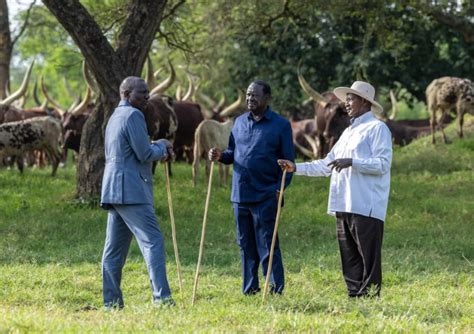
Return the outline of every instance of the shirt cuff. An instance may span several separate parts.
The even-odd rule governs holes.
[[[360,168],[362,164],[362,160],[361,159],[353,158],[352,159],[352,167],[356,169],[359,169]]]
[[[154,142],[153,144],[154,146],[159,148],[160,156],[160,160],[166,159],[168,154],[167,153],[166,145],[163,143],[158,143]]]
[[[305,175],[306,169],[306,164],[304,163],[296,163],[295,165],[296,171],[295,169],[294,175]]]

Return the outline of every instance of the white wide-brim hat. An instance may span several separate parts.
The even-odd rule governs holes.
[[[346,87],[338,87],[334,89],[334,93],[341,101],[345,102],[347,93],[351,93],[357,95],[369,101],[372,105],[372,109],[375,113],[380,114],[383,112],[383,107],[378,103],[374,100],[375,96],[375,91],[374,87],[370,84],[366,82],[360,81],[355,81],[350,88]]]

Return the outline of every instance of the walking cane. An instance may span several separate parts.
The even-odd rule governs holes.
[[[284,169],[282,177],[281,185],[278,200],[278,204],[276,217],[273,235],[268,264],[268,269],[266,275],[265,285],[263,294],[262,298],[262,302],[264,302],[266,298],[268,291],[269,284],[272,270],[272,265],[274,253],[274,249],[276,242],[277,235],[280,215],[281,213],[281,206],[284,190],[285,181],[286,177],[286,169]]]
[[[201,262],[203,254],[204,244],[206,228],[207,217],[210,195],[211,191],[212,179],[213,173],[214,161],[211,161],[209,179],[207,195],[205,204],[205,208],[203,220],[201,239],[197,267],[194,282],[192,300],[192,304],[194,306],[197,289],[199,275],[200,267]]]
[[[172,237],[173,243],[176,262],[177,268],[177,273],[179,282],[180,292],[183,293],[183,292],[180,263],[176,235],[176,230],[174,217],[172,200],[171,193],[170,178],[169,173],[168,162],[164,163],[166,178],[166,185],[170,217],[172,232]]]

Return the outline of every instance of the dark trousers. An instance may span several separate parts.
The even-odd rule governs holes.
[[[263,276],[266,277],[268,268],[269,257],[277,209],[277,200],[275,196],[262,202],[256,203],[233,203],[234,214],[237,231],[237,242],[240,248],[242,264],[242,290],[244,294],[252,294],[259,291],[258,266],[262,265]],[[271,292],[276,293],[282,293],[284,286],[284,272],[281,254],[278,239],[277,239],[274,252],[271,277],[270,276]]]
[[[340,251],[343,275],[347,286],[349,297],[357,297],[367,295],[370,289],[378,296],[380,293],[382,281],[381,258],[381,251],[383,236],[384,222],[378,219],[350,213],[336,213],[337,235]]]

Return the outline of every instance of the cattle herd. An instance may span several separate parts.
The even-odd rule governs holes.
[[[43,80],[40,85],[46,100],[41,104],[36,95],[36,83],[34,93],[36,103],[39,107],[24,109],[24,98],[34,63],[33,61],[26,73],[20,88],[0,101],[0,166],[10,165],[15,162],[21,172],[25,164],[40,164],[46,156],[52,166],[52,176],[56,173],[59,164],[66,161],[68,149],[79,153],[82,128],[94,109],[94,84],[84,65],[83,72],[88,87],[84,99],[76,101],[70,108],[63,108],[51,97]],[[238,99],[225,108],[225,98],[217,103],[194,87],[193,80],[188,74],[189,87],[185,94],[180,85],[176,91],[176,98],[165,95],[165,91],[175,83],[176,75],[174,67],[169,62],[169,75],[162,83],[157,83],[150,62],[148,60],[147,73],[147,81],[151,91],[148,105],[144,112],[149,136],[153,140],[165,138],[173,142],[177,158],[192,163],[193,183],[197,183],[200,159],[206,159],[208,150],[213,146],[225,148],[233,125],[233,119],[245,111],[243,94],[238,92]],[[416,138],[431,134],[433,145],[435,141],[435,130],[441,130],[444,143],[449,142],[443,129],[452,119],[457,119],[459,137],[463,137],[463,118],[466,113],[474,114],[474,84],[468,79],[449,77],[442,77],[432,81],[426,90],[426,99],[430,120],[395,120],[396,110],[396,102],[391,91],[392,113],[376,115],[387,124],[392,133],[394,145],[406,145]],[[295,149],[302,157],[312,159],[324,157],[334,145],[345,128],[350,124],[344,103],[337,99],[331,91],[319,93],[309,85],[298,67],[298,80],[303,90],[311,99],[314,116],[308,119],[298,120],[291,119]],[[223,184],[229,172],[220,165],[220,180]],[[206,172],[209,173],[208,162],[206,162]]]

